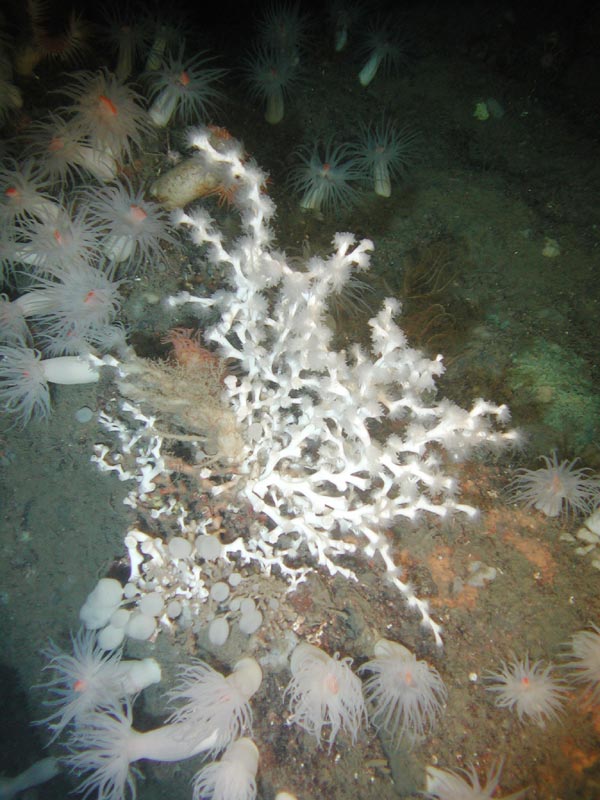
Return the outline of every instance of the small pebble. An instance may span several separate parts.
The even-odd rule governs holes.
[[[76,411],[75,416],[76,421],[82,424],[88,423],[93,419],[94,413],[91,408],[84,406]]]

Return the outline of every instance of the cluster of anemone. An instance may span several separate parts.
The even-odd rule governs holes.
[[[164,726],[141,733],[133,726],[133,694],[160,679],[160,669],[154,660],[122,661],[122,650],[108,651],[99,646],[95,632],[83,631],[73,638],[73,653],[64,652],[53,643],[45,653],[50,677],[41,687],[49,691],[49,715],[39,723],[48,725],[53,739],[68,734],[65,764],[82,780],[78,788],[86,795],[97,792],[106,800],[119,800],[126,792],[135,797],[135,763],[140,760],[179,761],[203,753],[211,758],[193,778],[193,800],[210,797],[220,800],[253,800],[256,795],[256,775],[260,753],[249,736],[253,721],[249,701],[260,688],[263,673],[254,658],[242,658],[227,677],[199,660],[181,670],[175,688],[168,694],[174,710]],[[292,720],[319,741],[325,739],[330,748],[342,730],[355,742],[367,716],[360,680],[352,671],[350,659],[330,656],[315,646],[302,642],[292,653],[290,664],[292,679],[284,694],[289,698]],[[391,725],[420,735],[435,719],[446,692],[436,671],[397,643],[382,639],[375,647],[375,657],[362,668],[372,674],[365,687],[376,720],[379,713],[386,718],[379,721],[389,734]],[[500,782],[501,761],[491,767],[484,785],[473,768],[463,773],[428,767],[425,796],[439,800],[469,797],[491,797]]]
[[[266,121],[271,124],[278,124],[284,119],[286,98],[297,86],[302,74],[302,64],[308,33],[308,19],[301,11],[299,3],[290,3],[278,4],[272,3],[258,21],[258,36],[244,64],[244,71],[251,95],[264,105]]]
[[[383,116],[379,122],[359,125],[357,141],[338,144],[333,137],[300,147],[296,155],[296,163],[291,172],[289,182],[292,189],[301,196],[300,207],[323,213],[335,213],[356,203],[361,182],[370,184],[377,195],[388,198],[392,195],[392,182],[402,177],[414,160],[418,137],[416,131],[408,125],[398,127],[390,118]]]
[[[561,676],[553,663],[545,663],[540,660],[532,661],[527,653],[522,659],[513,656],[511,660],[502,662],[500,669],[488,672],[485,677],[488,691],[494,695],[494,705],[514,711],[521,723],[534,723],[543,728],[550,722],[559,720],[570,689],[567,678],[584,685],[587,690],[587,698],[592,706],[596,706],[600,700],[600,629],[592,623],[589,629],[576,632],[569,641]],[[484,783],[480,779],[474,766],[468,765],[466,769],[452,770],[429,766],[426,771],[426,784],[424,796],[433,800],[481,800],[499,796],[497,792],[500,782],[502,767],[502,759],[491,764]],[[506,800],[515,800],[525,795],[526,789],[502,796]],[[388,719],[394,713],[384,706]]]
[[[252,713],[249,702],[261,687],[263,671],[252,657],[241,658],[227,676],[199,660],[181,669],[174,688],[167,694],[173,711],[164,725],[142,733],[134,727],[134,694],[160,679],[160,669],[154,660],[124,661],[121,650],[107,651],[99,643],[95,631],[83,631],[73,638],[72,654],[52,644],[46,651],[48,679],[40,686],[48,691],[48,716],[39,722],[49,727],[53,741],[66,735],[67,753],[63,762],[81,780],[78,790],[87,796],[97,792],[104,800],[120,800],[126,793],[135,796],[135,763],[143,759],[174,763],[203,753],[208,759],[192,780],[193,800],[255,800],[259,752],[252,739]],[[291,680],[283,696],[288,698],[292,721],[331,749],[339,733],[346,733],[354,744],[368,717],[360,678],[351,670],[351,659],[330,655],[305,641],[297,646],[290,657]],[[371,674],[364,687],[377,729],[393,736],[407,734],[411,740],[432,728],[447,694],[438,672],[397,642],[381,639],[375,646],[374,658],[360,670]],[[473,766],[460,772],[428,766],[425,795],[433,800],[492,797],[499,785],[502,761],[493,763],[483,784]],[[582,652],[574,642],[573,652]]]
[[[107,10],[104,21],[98,25],[98,34],[110,50],[112,71],[119,80],[128,80],[132,75],[143,61],[146,72],[160,69],[168,55],[178,49],[185,38],[186,20],[182,9],[178,8],[157,13],[157,9],[132,8],[127,4],[123,7],[116,7]]]
[[[15,283],[18,277],[20,294],[11,298],[5,295],[0,298],[0,341],[4,345],[0,359],[0,396],[3,412],[12,415],[19,424],[25,424],[32,418],[45,418],[49,411],[49,383],[96,382],[99,373],[85,357],[91,352],[123,351],[125,342],[124,328],[117,323],[120,306],[120,288],[122,281],[117,272],[135,272],[165,257],[161,246],[173,240],[167,228],[166,215],[156,204],[145,199],[143,189],[133,190],[128,181],[72,194],[69,204],[55,188],[47,170],[31,158],[20,162],[6,160],[0,171],[0,263],[4,283]],[[33,347],[34,341],[43,353]]]
[[[295,89],[299,81],[309,26],[307,18],[302,14],[298,3],[272,4],[259,22],[259,36],[245,63],[245,71],[252,95],[265,104],[265,120],[273,125],[281,122],[285,112],[285,97]],[[399,26],[391,19],[370,20],[358,48],[364,62],[359,74],[360,85],[368,86],[378,73],[388,73],[396,70],[407,61],[408,48],[406,42],[398,32]],[[334,25],[335,49],[339,52],[347,45],[349,28],[355,27],[364,10],[359,3],[343,3],[332,4],[330,15]]]
[[[203,741],[181,730],[177,724],[168,724],[142,733],[134,728],[131,702],[123,704],[111,705],[85,715],[73,729],[68,743],[69,753],[64,760],[71,771],[82,778],[78,789],[85,797],[96,793],[104,800],[121,800],[125,795],[136,797],[136,762],[143,760],[166,762],[178,762],[208,751],[213,737]],[[258,766],[258,750],[249,738],[242,737],[230,743],[219,761],[211,762],[199,771],[193,780],[193,797],[198,799],[211,797],[215,800],[254,800],[256,793],[255,777]]]
[[[131,159],[134,148],[139,147],[143,136],[151,131],[151,122],[145,109],[143,99],[133,88],[104,69],[96,71],[80,71],[71,74],[71,79],[59,93],[70,99],[68,104],[32,123],[25,134],[23,152],[25,160],[35,161],[44,176],[53,186],[91,178],[104,182],[115,180],[121,163]]]
[[[351,659],[331,656],[313,645],[302,643],[292,653],[290,664],[292,678],[285,692],[291,714],[291,720],[317,739],[319,745],[323,739],[331,748],[339,732],[345,732],[354,743],[361,728],[369,720],[380,733],[384,733],[398,747],[402,740],[411,745],[434,727],[446,702],[446,690],[439,672],[425,661],[417,659],[413,653],[399,643],[384,639],[376,643],[373,658],[360,668],[359,673],[371,673],[363,685],[351,668]]]
[[[40,364],[38,353],[27,349],[33,339],[28,323],[32,323],[38,340],[47,342],[44,351],[59,355],[78,353],[100,345],[101,341],[112,337],[119,306],[119,281],[114,278],[114,268],[99,261],[99,250],[102,234],[85,207],[65,204],[51,193],[49,183],[31,161],[8,164],[0,173],[1,194],[0,217],[3,223],[2,258],[6,281],[16,273],[20,274],[21,294],[13,299],[3,296],[0,306],[0,340],[14,349],[5,354],[0,366],[0,393],[8,402],[8,406],[15,412],[18,396],[23,399],[23,419],[28,419],[36,408],[45,417],[47,388],[42,379],[49,369],[48,363],[28,371],[26,364]],[[38,396],[26,397],[39,382],[31,381],[34,375],[41,380]],[[23,363],[23,380],[19,391],[19,363]],[[12,365],[9,379],[8,364]]]
[[[24,157],[37,163],[42,173],[51,184],[58,185],[93,179],[108,183],[116,178],[121,164],[131,159],[135,148],[139,148],[143,137],[151,132],[152,125],[144,106],[144,100],[134,88],[105,69],[94,71],[79,71],[71,74],[69,81],[59,92],[69,100],[68,104],[32,123],[25,136]]]
[[[162,116],[162,125],[171,116],[185,122],[207,114],[221,95],[214,84],[225,71],[211,68],[203,54],[183,60],[172,53],[183,42],[182,27],[171,26],[163,16],[131,18],[127,9],[109,12],[100,35],[114,50],[116,63],[105,69],[73,71],[55,92],[64,104],[29,124],[16,140],[20,146],[18,160],[3,159],[0,168],[0,279],[13,292],[2,296],[0,304],[0,397],[3,412],[11,415],[19,425],[49,415],[50,384],[57,382],[96,381],[99,374],[90,355],[124,350],[125,330],[117,321],[120,310],[122,277],[157,265],[165,259],[164,246],[174,241],[165,211],[146,197],[142,186],[134,186],[121,174]],[[70,42],[50,41],[45,32],[44,10],[33,19],[39,4],[33,3],[27,8],[36,38],[55,48],[58,56],[77,53],[84,29],[78,18],[70,21]],[[146,47],[148,54],[145,77],[151,104],[127,81]],[[15,56],[0,31],[0,75],[10,83]],[[16,86],[14,108],[22,102]],[[1,101],[13,97],[7,88]]]
[[[98,645],[94,632],[84,632],[73,638],[73,654],[63,652],[53,644],[45,654],[51,678],[41,686],[49,691],[49,716],[39,723],[49,725],[53,740],[66,734],[67,753],[63,763],[80,778],[79,791],[86,796],[96,793],[105,800],[121,800],[126,793],[135,797],[135,763],[143,759],[168,762],[182,761],[201,753],[222,757],[204,766],[193,780],[194,797],[213,797],[217,800],[253,800],[256,794],[255,778],[258,766],[258,750],[252,741],[242,734],[251,733],[251,715],[249,701],[261,685],[262,673],[255,659],[245,658],[238,662],[230,675],[224,676],[200,661],[184,669],[171,697],[182,703],[163,726],[144,732],[136,731],[133,718],[135,694],[160,679],[160,669],[152,659],[124,662],[120,650],[108,652]]]
[[[0,170],[0,267],[2,284],[19,287],[20,296],[3,296],[0,305],[0,343],[4,344],[0,364],[0,397],[3,411],[12,415],[20,425],[49,414],[50,383],[63,381],[58,367],[63,367],[65,382],[98,380],[98,371],[87,358],[89,353],[124,351],[125,330],[119,323],[121,274],[138,272],[165,259],[164,245],[174,241],[165,212],[119,174],[123,166],[140,148],[143,139],[152,133],[158,106],[162,104],[175,70],[178,76],[176,106],[166,103],[178,118],[186,122],[209,110],[220,94],[213,84],[225,71],[207,68],[203,55],[185,61],[171,55],[174,40],[164,19],[153,18],[152,29],[117,12],[108,21],[102,35],[114,44],[117,62],[112,73],[107,68],[72,73],[58,92],[66,101],[63,106],[30,124],[20,138],[20,161],[3,160]],[[147,101],[126,81],[140,55],[142,38],[150,44],[154,61],[147,72],[153,115],[146,110]],[[0,72],[12,79],[11,62],[0,45]]]

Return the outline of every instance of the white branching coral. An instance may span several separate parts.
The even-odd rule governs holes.
[[[336,234],[330,258],[312,257],[302,272],[290,266],[283,255],[271,248],[274,205],[264,191],[266,177],[233,139],[214,146],[208,129],[195,130],[189,139],[210,167],[223,175],[241,217],[242,236],[229,243],[205,210],[175,211],[175,218],[206,251],[210,261],[226,273],[229,288],[209,297],[194,297],[186,293],[171,299],[172,304],[197,303],[219,314],[217,323],[206,331],[206,339],[223,359],[235,364],[235,373],[225,378],[225,400],[233,411],[242,443],[239,467],[226,486],[268,520],[257,543],[249,543],[246,555],[270,567],[277,563],[286,577],[291,575],[290,562],[307,548],[312,560],[329,571],[355,580],[355,574],[343,557],[361,549],[368,558],[380,556],[388,578],[417,610],[440,644],[440,632],[426,605],[401,578],[383,530],[404,518],[413,520],[423,511],[443,517],[458,510],[472,517],[477,511],[459,501],[456,481],[444,472],[444,462],[465,459],[476,446],[499,446],[515,436],[499,430],[510,418],[507,408],[478,399],[469,411],[435,395],[435,380],[443,371],[441,355],[433,360],[411,347],[395,321],[401,304],[390,298],[370,321],[371,352],[356,345],[348,352],[333,350],[331,330],[326,323],[327,300],[356,273],[368,269],[373,244],[368,239],[357,242],[351,233]],[[388,435],[379,432],[387,421],[392,421],[394,432]],[[222,481],[215,481],[214,492],[224,491]]]

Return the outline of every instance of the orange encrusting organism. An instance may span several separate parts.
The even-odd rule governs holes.
[[[201,332],[185,328],[175,328],[162,338],[162,342],[168,344],[172,345],[176,362],[188,369],[200,368],[205,369],[211,367],[224,372],[219,357],[209,350],[202,346],[200,342],[201,336]]]

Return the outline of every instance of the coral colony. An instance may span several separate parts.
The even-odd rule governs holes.
[[[135,697],[162,677],[157,661],[123,659],[125,639],[149,640],[163,627],[195,631],[203,608],[228,605],[243,634],[252,635],[263,623],[262,607],[238,589],[250,574],[292,593],[316,568],[355,582],[358,559],[368,560],[403,597],[439,646],[442,630],[394,560],[386,529],[428,514],[444,519],[456,513],[473,517],[477,510],[463,503],[448,466],[485,447],[495,450],[516,441],[507,408],[478,398],[468,410],[436,394],[436,380],[444,371],[441,355],[432,360],[409,344],[398,323],[400,303],[389,297],[369,322],[370,344],[335,350],[327,304],[368,271],[372,241],[337,232],[329,257],[314,256],[297,269],[272,245],[275,207],[266,190],[267,177],[227,131],[201,126],[188,134],[192,154],[153,184],[154,202],[118,172],[153,129],[202,114],[222,97],[216,85],[225,73],[204,55],[172,54],[173,30],[155,20],[153,45],[147,62],[149,102],[124,82],[141,49],[129,24],[117,17],[109,24],[117,72],[76,72],[62,92],[71,103],[31,126],[22,162],[5,160],[0,169],[0,269],[7,285],[19,271],[27,276],[26,289],[16,297],[0,296],[0,403],[22,425],[50,414],[50,384],[96,383],[104,372],[113,392],[99,416],[107,436],[95,446],[92,462],[130,485],[125,503],[138,511],[138,526],[127,530],[128,582],[103,577],[86,598],[70,654],[51,643],[45,652],[45,728],[68,749],[62,761],[79,779],[82,796],[113,800],[136,796],[136,761],[178,761],[202,754],[208,761],[192,781],[193,800],[254,800],[260,752],[252,739],[252,700],[262,687],[264,665],[246,656],[224,673],[199,660],[182,667],[169,697],[169,715],[163,725],[141,733],[134,726]],[[445,707],[447,689],[439,672],[399,643],[381,638],[358,671],[348,657],[293,638],[289,643],[291,677],[284,695],[290,721],[330,752],[340,736],[354,744],[369,721],[397,747],[410,747],[432,730]],[[176,328],[167,338],[176,358],[153,362],[135,355],[119,322],[122,282],[177,243],[177,234],[188,235],[223,281],[220,289],[207,297],[183,293],[169,299],[169,307],[197,311],[210,321],[203,334]],[[383,198],[408,164],[413,133],[383,117],[379,125],[364,125],[357,146],[330,140],[301,149],[291,180],[307,212],[328,213],[352,202],[366,177]],[[284,119],[284,97],[295,80],[308,26],[296,3],[273,5],[260,24],[260,39],[245,69],[254,93],[265,104],[268,123]],[[514,711],[522,722],[544,725],[560,713],[567,683],[530,656],[505,663],[487,677],[496,705]],[[514,497],[553,517],[568,510],[591,512],[598,503],[600,481],[554,454],[540,471],[521,470],[511,487]],[[425,791],[430,798],[490,797],[499,785],[502,761],[495,762],[482,785],[474,766],[461,773],[428,767]],[[572,637],[565,672],[597,701],[600,693],[600,631],[594,624]],[[395,68],[405,57],[401,39],[377,26],[368,32],[359,82],[366,87],[381,70]],[[220,541],[210,511],[174,489],[173,479],[181,474],[217,507],[243,518],[243,529]],[[188,202],[216,192],[239,214],[239,235],[230,240],[203,206]],[[50,757],[0,785],[3,798],[51,778],[60,766]],[[23,104],[9,64],[0,59],[0,123]],[[29,70],[55,46],[34,24],[32,46],[21,66]],[[230,621],[217,611],[207,629],[215,648],[228,640]],[[81,50],[82,29],[74,16],[64,53]],[[336,5],[340,50],[354,16]],[[157,519],[169,536],[152,533]]]
[[[401,578],[382,529],[403,518],[412,520],[425,511],[443,517],[457,511],[472,516],[476,510],[458,501],[456,482],[443,472],[444,452],[460,460],[480,446],[498,447],[514,439],[515,433],[494,428],[495,420],[502,427],[509,417],[506,407],[478,400],[469,412],[446,400],[434,401],[435,377],[443,373],[441,358],[431,360],[410,346],[394,319],[400,304],[389,298],[370,323],[372,342],[370,354],[356,345],[348,354],[330,349],[332,333],[325,320],[327,297],[347,283],[353,272],[368,269],[371,241],[357,242],[351,234],[336,234],[333,254],[328,259],[312,258],[302,272],[291,268],[280,253],[270,250],[273,204],[263,190],[265,176],[254,164],[245,161],[239,144],[213,146],[209,130],[196,130],[189,139],[211,169],[226,174],[226,182],[236,184],[235,202],[241,213],[243,236],[228,246],[206,211],[176,212],[177,222],[189,230],[195,243],[206,247],[209,260],[229,270],[231,290],[218,292],[214,297],[194,297],[186,293],[171,299],[172,305],[194,303],[218,312],[220,319],[204,335],[223,359],[236,363],[238,374],[223,378],[227,403],[213,454],[198,452],[196,461],[213,463],[202,472],[217,494],[226,489],[237,502],[246,502],[271,523],[258,530],[254,542],[236,541],[242,561],[254,561],[270,572],[275,567],[295,585],[305,577],[310,565],[296,566],[299,554],[306,548],[315,562],[333,574],[357,578],[342,557],[361,548],[368,558],[380,557],[390,582],[403,593],[441,645],[440,631],[427,606]],[[135,402],[122,405],[123,415],[102,418],[108,428],[118,433],[122,452],[116,455],[103,446],[95,458],[100,467],[137,481],[137,489],[130,494],[129,503],[136,506],[155,488],[155,478],[165,470],[160,423]],[[138,360],[118,364],[118,381],[127,397],[142,378],[146,367]],[[386,419],[394,421],[395,432],[379,441],[371,432]],[[186,513],[180,527],[188,536],[199,524]]]

